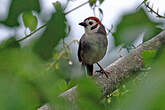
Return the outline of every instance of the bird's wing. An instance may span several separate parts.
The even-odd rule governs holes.
[[[105,28],[102,24],[97,32],[98,33],[105,35],[107,35]]]
[[[85,33],[81,38],[79,42],[78,53],[78,58],[80,62],[82,62],[81,53],[83,47],[82,46],[82,40],[84,39],[85,35]]]
[[[80,55],[81,47],[81,42],[79,42],[78,54],[78,58],[81,63],[82,60]]]

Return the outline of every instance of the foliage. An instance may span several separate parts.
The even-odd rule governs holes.
[[[34,52],[36,52],[40,57],[44,59],[48,59],[52,57],[53,49],[54,51],[55,46],[57,46],[59,41],[65,37],[66,37],[66,20],[65,15],[62,8],[60,3],[56,2],[55,7],[56,7],[56,11],[52,16],[52,17],[48,23],[47,27],[43,34],[42,35],[37,41],[34,46]]]
[[[24,25],[32,31],[36,29],[38,23],[36,15],[35,17],[32,12],[24,12],[22,16],[24,24]]]
[[[0,48],[1,51],[5,49],[6,48],[17,48],[18,47],[19,49],[20,45],[19,42],[16,41],[15,37],[10,37],[10,38],[2,42],[1,41]]]
[[[89,0],[90,4],[92,5],[96,3],[96,0]]]
[[[40,9],[39,0],[12,0],[12,2],[9,9],[9,13],[7,19],[4,21],[3,22],[4,24],[12,27],[14,26],[18,26],[19,24],[18,20],[18,16],[23,12],[28,12],[33,10],[37,12],[40,12]]]
[[[151,20],[150,19],[147,15],[145,11],[142,8],[137,11],[137,12],[125,15],[123,15],[122,19],[117,26],[117,29],[115,33],[113,33],[113,35],[115,38],[115,45],[117,46],[121,44],[123,44],[126,46],[132,45],[130,44],[143,32],[145,32],[144,38],[144,42],[145,41],[153,37],[158,34],[158,33],[162,31],[162,30],[156,27],[159,23],[156,23]]]
[[[94,81],[86,78],[82,78],[81,80],[80,78],[78,90],[79,99],[78,97],[77,102],[80,108],[80,110],[98,110],[103,109],[103,107],[99,100],[101,97],[101,91],[95,83]]]
[[[40,68],[41,62],[38,60],[39,59],[27,51],[18,49],[11,48],[10,50],[9,48],[6,50],[1,51],[0,56],[1,63],[0,64],[0,74],[1,80],[0,78],[1,84],[1,89],[0,87],[1,95],[1,102],[0,100],[1,109],[7,109],[5,110],[14,109],[23,109],[27,110],[32,109],[32,110],[37,108],[38,107],[39,107],[40,102],[40,98],[38,92],[35,87],[30,80],[31,80],[37,76],[37,74],[42,73],[40,72],[41,66]],[[36,64],[36,66],[31,66],[34,64]]]
[[[147,66],[151,64],[154,60],[154,58],[156,55],[156,50],[146,50],[142,53],[143,61],[144,65]]]
[[[94,6],[92,5],[96,4],[97,1],[101,4],[102,4],[104,0],[93,0],[89,0],[90,6]]]
[[[155,110],[155,109],[159,110],[163,110],[165,107],[163,103],[164,103],[164,101],[165,93],[164,95],[165,90],[163,86],[164,86],[164,80],[165,82],[164,75],[164,68],[165,62],[164,64],[165,56],[165,51],[164,49],[162,53],[160,56],[155,62],[152,66],[152,69],[150,70],[145,71],[145,73],[142,73],[142,75],[144,76],[140,77],[144,79],[138,79],[135,84],[133,81],[130,81],[126,84],[127,88],[127,89],[131,92],[127,93],[126,97],[118,97],[118,100],[120,100],[120,102],[117,102],[115,106],[113,106],[113,110],[120,110],[118,109],[127,110]],[[141,73],[139,74],[140,75],[141,75]]]
[[[145,67],[137,77],[133,78],[128,82],[123,82],[122,86],[117,89],[106,97],[101,94],[101,89],[95,82],[94,78],[87,77],[83,77],[72,79],[70,77],[71,69],[73,69],[77,72],[75,68],[69,66],[70,57],[71,51],[69,47],[71,43],[67,46],[63,40],[63,45],[59,42],[69,35],[66,31],[68,26],[67,23],[66,14],[59,1],[54,3],[55,11],[52,15],[50,20],[46,24],[38,29],[36,29],[38,24],[38,19],[34,14],[34,12],[40,13],[40,7],[39,0],[12,0],[11,3],[8,16],[2,23],[9,27],[19,26],[18,18],[22,14],[22,19],[25,27],[31,30],[30,36],[42,28],[47,27],[44,31],[34,42],[23,47],[21,45],[16,39],[18,36],[13,36],[0,43],[0,87],[0,109],[5,110],[34,110],[46,103],[49,103],[53,108],[55,103],[55,109],[62,110],[74,109],[87,110],[107,110],[111,109],[140,110],[164,109],[164,76],[163,72],[164,70],[164,59],[165,61],[164,51],[159,54],[161,54],[156,61],[155,61],[157,50],[148,50],[143,52],[142,55]],[[117,26],[116,32],[114,33],[116,45],[124,44],[128,45],[146,28],[145,40],[148,40],[150,36],[152,37],[162,30],[155,27],[160,23],[156,23],[149,19],[144,10],[140,9],[139,11],[131,14],[123,15],[123,18]],[[78,97],[76,100],[76,106],[60,97],[58,95],[76,85],[78,85],[77,93]],[[98,2],[100,6],[104,0],[88,0],[92,8]],[[99,7],[99,11],[103,16],[103,11]],[[64,47],[58,47],[60,43]],[[152,65],[153,61],[156,63]],[[149,67],[153,69],[148,70]]]

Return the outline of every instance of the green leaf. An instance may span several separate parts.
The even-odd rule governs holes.
[[[25,26],[31,30],[32,31],[36,29],[38,22],[37,17],[33,15],[32,11],[30,12],[24,12],[22,16],[23,21]]]
[[[90,7],[91,6],[93,6],[96,2],[98,0],[89,0]]]
[[[164,75],[165,67],[164,69],[165,63],[165,49],[163,49],[162,52],[153,64],[151,69],[148,71],[147,76],[147,77],[139,82],[138,87],[133,84],[131,80],[131,82],[129,82],[129,90],[131,90],[132,91],[128,93],[127,97],[124,97],[117,100],[120,100],[119,103],[116,103],[114,108],[111,107],[112,110],[164,110],[165,108],[165,103],[164,105],[165,99],[165,90],[164,86],[165,82],[165,73]]]
[[[97,8],[99,9],[99,15],[101,19],[101,21],[104,15],[103,10],[101,8]]]
[[[0,87],[1,85],[0,91],[1,95],[0,93],[0,109],[3,110],[36,110],[36,108],[40,106],[40,100],[38,95],[36,91],[30,83],[28,83],[20,78],[14,75],[11,76],[7,74],[7,72],[4,73],[6,74],[0,74]]]
[[[96,0],[90,0],[88,1],[92,4],[95,4],[96,2]]]
[[[18,20],[18,16],[23,12],[26,12],[34,10],[35,11],[40,12],[40,7],[39,0],[12,0],[9,10],[9,13],[7,19],[4,21],[2,22],[5,24],[12,27],[14,26],[18,26],[19,24]]]
[[[99,12],[103,15],[103,12],[101,8],[99,8]]]
[[[0,47],[0,51],[1,49],[12,48],[19,48],[20,46],[19,42],[16,41],[15,37],[10,37],[9,39],[5,40],[2,42],[1,41]]]
[[[119,89],[117,89],[110,94],[113,96],[119,96],[120,94],[120,93]]]
[[[63,91],[63,92],[67,90],[67,84],[65,80],[62,79],[57,81],[59,89],[61,90],[59,91]]]
[[[145,9],[141,9],[135,13],[133,13],[127,14],[122,17],[122,19],[117,26],[117,30],[116,31],[113,35],[115,38],[115,45],[117,46],[121,44],[127,45],[125,46],[131,45],[132,42],[143,32],[145,33],[144,37],[144,41],[145,41],[153,37],[158,34],[158,33],[162,31],[162,30],[156,27],[159,23],[156,23],[151,20],[150,19],[144,10]]]
[[[104,0],[99,0],[99,3],[102,4]]]
[[[82,108],[79,110],[103,110],[101,109],[105,110],[104,109],[103,107],[105,107],[100,104],[102,103],[99,103],[99,101],[101,97],[101,89],[97,86],[99,85],[96,85],[95,81],[89,78],[90,79],[84,78],[83,78],[79,80],[77,91],[78,91],[78,98],[77,102],[80,108]]]
[[[36,77],[43,73],[40,71],[43,70],[42,62],[33,54],[27,49],[23,49],[14,48],[16,49],[10,48],[9,49],[5,49],[5,50],[0,52],[0,62],[1,60],[0,67],[0,87],[1,85],[0,91],[1,95],[0,93],[0,109],[3,110],[12,110],[10,109],[19,110],[34,110],[41,105],[41,102],[39,88],[38,88],[35,86],[37,85],[32,82],[36,80]]]
[[[73,87],[74,86],[76,86],[76,81],[72,80],[70,80],[68,84],[67,89],[69,89]]]
[[[57,1],[53,3],[54,8],[57,9],[59,12],[61,9],[61,3],[58,1]],[[58,9],[59,9],[60,10],[58,10]]]
[[[145,50],[142,54],[143,62],[145,66],[151,65],[156,55],[156,50]]]
[[[42,35],[35,44],[34,47],[34,52],[35,52],[42,58],[46,60],[52,57],[54,49],[58,44],[60,40],[64,38],[65,36],[66,38],[66,20],[65,15],[61,6],[61,5],[58,4],[60,3],[57,3],[56,8],[56,12],[54,13],[53,14],[49,22],[48,23],[47,27],[43,34]]]

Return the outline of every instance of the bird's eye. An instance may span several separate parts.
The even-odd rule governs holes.
[[[90,25],[94,24],[92,23],[94,22],[89,22]]]

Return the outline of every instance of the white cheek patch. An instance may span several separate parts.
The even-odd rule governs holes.
[[[86,21],[87,27],[85,29],[85,33],[88,34],[89,34],[97,32],[100,27],[100,23],[99,25],[95,20],[90,19]],[[91,21],[93,24],[90,24]]]
[[[97,32],[99,29],[100,25],[98,24],[99,25],[96,24],[93,26],[97,25],[97,27],[93,29],[92,30],[93,24],[92,26],[88,26],[85,28],[85,32],[88,34]]]

